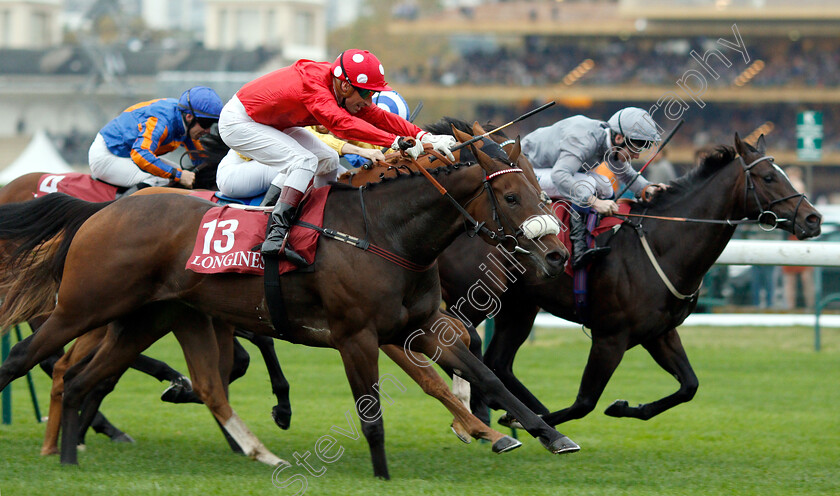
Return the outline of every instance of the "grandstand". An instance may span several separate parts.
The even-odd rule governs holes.
[[[695,149],[710,143],[731,143],[733,131],[747,136],[762,128],[779,163],[809,165],[808,181],[812,197],[828,197],[840,189],[840,177],[831,166],[840,165],[840,142],[828,139],[840,123],[837,105],[840,100],[840,46],[836,36],[840,5],[826,0],[783,1],[779,0],[696,0],[666,1],[615,0],[611,1],[529,1],[487,2],[409,19],[393,19],[387,26],[391,37],[449,39],[441,51],[421,57],[402,57],[402,64],[390,69],[389,80],[409,99],[439,110],[452,106],[467,114],[503,122],[544,101],[557,100],[559,108],[522,123],[517,130],[522,134],[576,112],[605,118],[622,106],[658,107],[654,117],[666,130],[674,120],[664,116],[669,101],[671,116],[686,117],[686,124],[674,140],[669,159],[685,168],[692,164]],[[822,111],[826,138],[820,162],[802,162],[797,159],[796,116],[802,110]]]

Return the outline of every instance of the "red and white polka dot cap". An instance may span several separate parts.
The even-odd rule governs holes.
[[[348,81],[352,85],[359,88],[375,91],[381,91],[392,90],[385,81],[384,76],[384,68],[376,56],[366,50],[352,49],[348,49],[341,53],[331,67],[331,71],[334,76],[339,79]]]

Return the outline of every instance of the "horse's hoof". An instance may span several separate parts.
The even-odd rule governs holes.
[[[465,434],[458,431],[455,427],[454,422],[450,427],[452,431],[456,436],[459,440],[466,444],[470,444],[472,440],[470,437]]]
[[[286,410],[281,409],[278,405],[272,408],[272,417],[277,426],[284,430],[288,430],[290,426],[291,416],[291,412]]]
[[[558,454],[571,453],[580,451],[580,447],[574,442],[566,436],[561,434],[560,437],[553,441],[554,442],[546,443],[541,437],[540,440],[543,446],[554,454]]]
[[[524,429],[521,424],[514,416],[509,413],[505,413],[502,417],[499,418],[498,423],[503,426],[514,429]]]
[[[59,453],[57,447],[50,447],[48,448],[44,448],[40,451],[40,455],[42,456],[46,456],[55,455]]]
[[[616,417],[626,417],[626,411],[629,407],[629,403],[625,400],[616,400],[606,409],[604,413],[609,416]]]
[[[135,440],[130,436],[126,433],[123,432],[111,438],[112,443],[113,442],[120,443],[135,443]]]
[[[504,453],[515,449],[521,446],[522,443],[518,440],[510,436],[505,436],[494,442],[492,446],[492,451],[495,453]]]
[[[86,445],[84,444],[78,444],[77,446],[77,450],[80,451],[85,451],[86,449]]]
[[[184,403],[201,403],[193,391],[191,381],[185,376],[181,376],[172,380],[169,387],[161,394],[161,401],[179,404]]]

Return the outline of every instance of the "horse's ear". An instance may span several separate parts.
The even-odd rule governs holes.
[[[736,131],[734,139],[735,143],[735,148],[738,154],[744,157],[748,152],[747,146],[745,144],[740,138],[739,134]]]
[[[455,128],[454,125],[450,125],[453,132],[453,135],[458,141],[462,143],[472,138],[470,135]]]
[[[765,155],[766,148],[766,144],[764,134],[761,134],[758,139],[756,144],[756,148],[757,150],[762,156]]]
[[[475,121],[472,127],[473,133],[474,136],[478,136],[481,135],[486,134],[486,132],[480,124],[476,121]]]
[[[483,152],[477,147],[473,144],[468,145],[476,158],[478,163],[484,170],[488,172],[492,172],[492,166],[495,162],[490,156]]]
[[[517,161],[521,152],[521,148],[520,137],[518,134],[515,141],[511,151],[508,155],[511,162],[515,164]]]

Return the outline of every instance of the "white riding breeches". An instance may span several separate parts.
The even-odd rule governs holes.
[[[97,134],[95,139],[89,150],[89,165],[94,178],[119,187],[130,187],[142,182],[154,186],[165,186],[170,183],[170,179],[153,175],[139,168],[131,158],[115,156],[107,147],[105,141],[101,134]]]
[[[335,179],[339,161],[337,152],[318,139],[315,135],[301,127],[293,127],[281,130],[254,121],[247,113],[236,95],[224,106],[220,116],[219,131],[222,139],[231,149],[218,165],[217,184],[223,194],[234,197],[244,197],[255,196],[266,191],[272,183],[280,188],[285,185],[304,192],[312,180],[317,187]]]

